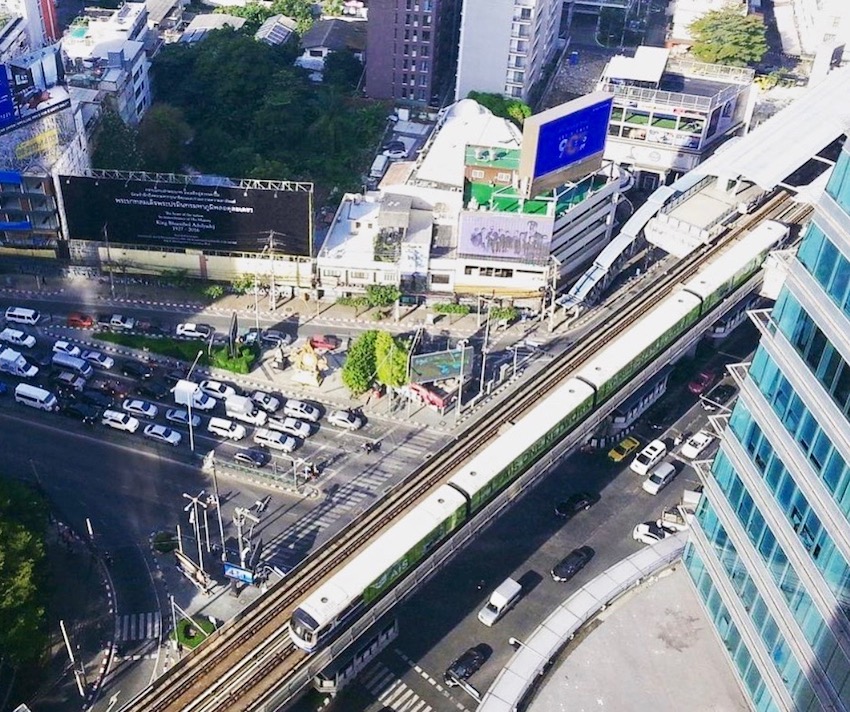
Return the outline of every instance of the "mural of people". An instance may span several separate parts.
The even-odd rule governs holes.
[[[513,260],[536,264],[545,263],[548,259],[554,221],[545,216],[490,214],[477,212],[463,214],[460,224],[459,252],[465,256],[484,257]]]

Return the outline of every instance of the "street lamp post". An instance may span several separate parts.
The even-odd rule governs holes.
[[[193,393],[189,398],[187,403],[188,411],[188,420],[190,444],[190,449],[193,454],[195,452],[193,419],[192,408],[192,404],[194,397]],[[186,380],[190,380],[191,375],[198,362],[203,353],[203,350],[199,350],[186,376]]]

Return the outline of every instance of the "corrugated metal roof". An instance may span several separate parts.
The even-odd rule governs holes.
[[[806,90],[801,97],[751,132],[744,139],[731,144],[695,168],[696,174],[732,178],[744,177],[766,190],[770,190],[828,145],[850,129],[850,66],[832,72],[820,83]]]

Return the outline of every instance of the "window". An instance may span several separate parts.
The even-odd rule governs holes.
[[[509,182],[511,179],[511,173],[501,172],[496,174],[496,180],[498,181],[505,182]]]
[[[357,280],[367,280],[369,277],[369,273],[365,271],[359,271],[351,270],[349,274],[350,279]]]
[[[435,273],[430,275],[430,280],[431,284],[444,284],[446,285],[450,284],[450,274],[439,274]]]
[[[339,278],[341,275],[341,271],[333,269],[321,269],[321,273],[323,277],[334,278]]]

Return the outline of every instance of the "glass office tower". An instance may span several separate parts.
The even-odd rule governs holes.
[[[762,339],[751,364],[730,367],[741,390],[726,427],[719,452],[705,479],[705,489],[684,555],[685,566],[755,710],[850,710],[850,145],[847,141],[805,234],[774,308],[756,316]]]

